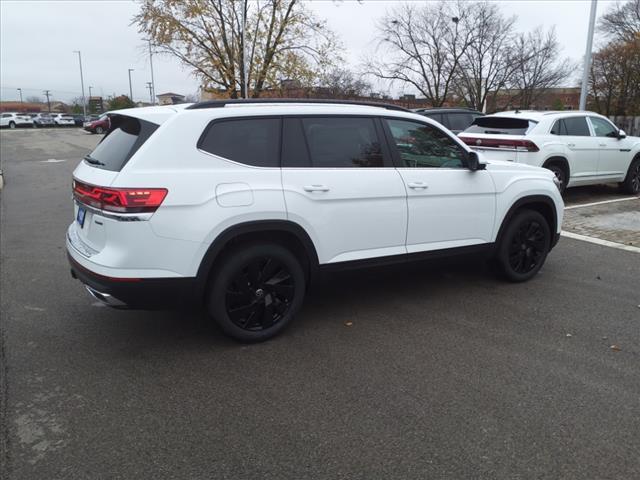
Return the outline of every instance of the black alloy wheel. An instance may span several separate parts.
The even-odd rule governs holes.
[[[537,274],[544,262],[551,246],[551,233],[547,221],[539,212],[531,210],[521,210],[514,217],[507,226],[501,238],[498,248],[496,259],[501,271],[508,280],[515,282],[520,282],[528,280]]]
[[[567,185],[567,181],[568,181],[566,172],[564,168],[557,164],[553,164],[546,167],[546,168],[553,172],[556,177],[560,183],[559,189],[561,194],[565,191]]]
[[[636,195],[640,193],[640,157],[636,157],[632,162],[630,166],[624,181],[621,185],[622,189],[625,193]]]
[[[213,272],[209,291],[208,308],[210,314],[227,334],[236,339],[245,342],[263,341],[279,333],[290,323],[301,306],[305,293],[305,274],[299,260],[287,249],[281,245],[251,243],[239,245],[232,250],[224,253],[224,258]]]
[[[234,276],[230,278],[225,297],[227,314],[233,323],[244,330],[251,331],[258,331],[268,329],[284,318],[294,298],[295,288],[291,274],[285,265],[275,258],[271,257],[259,257],[254,259],[247,265],[237,270]]]

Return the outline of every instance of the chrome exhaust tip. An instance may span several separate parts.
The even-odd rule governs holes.
[[[109,294],[101,292],[87,285],[84,285],[86,289],[92,297],[104,304],[110,307],[118,309],[125,309],[129,307],[125,303],[113,296]]]

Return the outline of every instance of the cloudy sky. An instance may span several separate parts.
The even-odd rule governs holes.
[[[54,99],[67,100],[80,96],[78,57],[74,50],[81,50],[86,94],[90,85],[94,95],[107,95],[129,93],[128,71],[131,67],[134,100],[146,100],[150,97],[145,84],[151,79],[146,43],[135,27],[130,25],[131,19],[138,9],[137,3],[132,1],[22,1],[0,0],[0,100],[6,101],[18,99],[17,88],[22,88],[24,98],[35,95],[42,97],[43,89],[49,89]],[[505,14],[518,16],[516,27],[521,31],[531,30],[540,25],[548,29],[555,25],[564,55],[580,61],[585,49],[590,0],[503,0],[498,2]],[[306,2],[319,18],[324,18],[340,38],[345,48],[344,56],[348,63],[356,69],[364,56],[374,52],[375,21],[399,2],[378,0],[349,1],[314,0]],[[199,83],[175,60],[154,55],[154,71],[157,94],[169,91],[184,94],[197,93]],[[610,7],[613,1],[599,0],[597,12],[599,16]],[[402,93],[402,87],[394,87],[392,93]]]

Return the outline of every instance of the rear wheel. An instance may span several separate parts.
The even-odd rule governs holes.
[[[305,277],[303,269],[297,258],[288,249],[276,244],[245,244],[229,252],[214,273],[214,277],[210,285],[209,296],[207,304],[209,313],[226,333],[237,340],[244,342],[256,342],[266,340],[281,332],[293,319],[302,304],[305,292]]]
[[[12,121],[8,123],[10,124],[8,125],[10,129],[15,129],[16,127],[16,126],[15,122]]]
[[[553,163],[546,166],[547,169],[553,172],[556,177],[560,182],[559,190],[562,195],[565,192],[568,181],[568,174],[565,167],[558,163]]]
[[[500,240],[496,257],[496,263],[504,277],[513,282],[523,282],[535,276],[543,265],[551,245],[551,233],[547,221],[540,213],[532,210],[522,210],[515,215],[506,228]]]
[[[620,185],[623,192],[630,194],[636,194],[640,193],[640,157],[636,157],[631,163],[624,181]]]

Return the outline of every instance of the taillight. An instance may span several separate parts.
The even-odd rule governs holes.
[[[529,140],[494,138],[488,138],[468,137],[460,137],[467,145],[480,148],[494,148],[527,152],[538,152],[539,150],[538,146],[533,142]]]
[[[169,190],[162,188],[109,188],[90,185],[74,180],[73,183],[73,193],[76,200],[88,206],[102,210],[121,213],[146,213],[155,212],[162,203]]]

